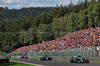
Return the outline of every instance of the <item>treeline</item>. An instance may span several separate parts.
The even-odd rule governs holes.
[[[90,27],[97,27],[100,22],[100,0],[96,1],[97,0],[90,0],[92,1],[85,0],[84,2],[80,2],[80,1],[76,4],[78,5],[73,5],[72,1],[69,5],[70,6],[64,6],[60,5],[60,6],[57,5],[56,7],[52,8],[50,12],[49,13],[47,12],[46,11],[39,15],[35,16],[31,16],[26,18],[16,19],[9,19],[1,20],[0,23],[0,49],[1,47],[4,52],[10,52],[22,46],[31,45],[36,44],[40,42],[53,40],[65,35],[65,34],[80,30],[89,28]]]
[[[26,8],[26,7],[19,9],[8,9],[8,7],[2,8],[4,7],[0,7],[0,18],[1,20],[6,18],[10,19],[14,19],[25,18],[30,16],[34,16],[42,14],[44,11],[49,12],[51,11],[52,7],[30,7]]]

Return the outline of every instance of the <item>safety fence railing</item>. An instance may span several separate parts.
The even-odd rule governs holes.
[[[16,56],[21,56],[25,55],[30,56],[46,56],[44,55],[53,56],[76,56],[80,55],[78,56],[91,57],[100,57],[100,46],[96,46],[98,47],[86,47],[82,48],[70,49],[66,49],[59,51],[55,51],[41,52],[35,52],[21,53],[9,54],[7,55]]]

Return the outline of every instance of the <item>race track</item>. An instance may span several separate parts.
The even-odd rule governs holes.
[[[36,64],[42,65],[45,66],[100,66],[100,63],[90,63],[92,62],[88,63],[71,63],[68,61],[61,61],[57,60],[47,61],[42,61],[35,59],[10,59],[13,60],[18,61],[31,63]]]

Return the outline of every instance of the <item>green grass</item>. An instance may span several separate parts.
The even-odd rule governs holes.
[[[26,64],[24,63],[11,61],[8,63],[0,63],[0,66],[38,66],[36,65]]]
[[[90,60],[90,62],[99,63],[100,63],[100,61],[96,61]]]

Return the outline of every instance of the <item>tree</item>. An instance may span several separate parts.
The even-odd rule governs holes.
[[[94,16],[92,12],[93,10],[93,5],[91,5],[88,7],[88,11],[89,11],[87,15],[88,17],[88,25],[89,27],[93,27],[94,20]]]
[[[59,27],[58,22],[58,17],[55,17],[53,20],[53,21],[51,29],[52,30],[55,37],[56,38],[60,37],[59,36],[59,30],[58,25]]]
[[[51,28],[51,24],[40,24],[38,27],[36,33],[37,31],[37,36],[38,42],[46,41],[51,40],[52,40],[53,34],[52,36]]]
[[[19,46],[23,46],[23,43],[25,46],[26,42],[26,30],[22,29],[20,33],[19,40],[19,41],[21,45]]]
[[[99,18],[100,17],[96,16],[94,18],[95,23],[95,27],[97,27],[97,25],[99,22]]]
[[[57,16],[60,17],[65,15],[66,13],[66,8],[61,5],[58,9],[57,12]]]
[[[90,4],[93,5],[96,1],[97,0],[90,0]]]
[[[48,24],[47,17],[47,12],[43,12],[45,13],[42,13],[41,17],[41,21],[40,22],[44,24]]]
[[[68,24],[67,26],[68,22],[67,24],[68,20],[68,16],[69,16],[66,12],[66,15],[64,16],[65,28],[65,32],[68,33],[67,28]]]
[[[89,12],[88,14],[88,18],[89,22],[88,20],[88,26],[91,27],[93,26],[94,21],[92,12]]]
[[[36,43],[35,36],[36,38],[36,33],[35,35],[36,31],[35,33],[36,29],[34,28],[35,29],[31,28],[27,28],[29,29],[27,31],[23,29],[21,30],[19,38],[19,43],[20,41],[21,46],[26,45],[32,44]]]
[[[71,2],[69,5],[69,7],[75,6],[74,5],[72,1]]]
[[[60,37],[66,34],[66,30],[65,25],[66,27],[66,21],[64,21],[64,17],[60,17],[58,20],[58,25],[59,33],[59,37]]]
[[[32,23],[32,27],[36,26],[37,27],[38,27],[40,22],[41,16],[35,16],[33,22]]]
[[[97,1],[100,2],[100,0]]]
[[[89,10],[87,17],[88,15],[88,21],[89,19],[88,26],[91,27],[96,27],[96,26],[99,21],[100,11],[99,13],[100,9],[100,3],[99,2],[95,2],[95,4],[91,5],[88,7],[88,12]]]
[[[36,27],[34,28],[28,28],[28,30],[26,32],[26,43],[29,44],[36,44],[37,43],[36,36]]]
[[[100,20],[100,16],[99,18],[100,14],[100,2],[96,2],[93,6],[94,6],[94,8],[92,12],[94,16],[95,27],[96,27]]]
[[[7,53],[10,52],[15,49],[15,48],[17,44],[16,41],[17,43],[18,38],[16,33],[8,32],[1,32],[0,35],[0,43],[2,51]],[[9,49],[9,50],[8,51],[8,49]]]
[[[79,18],[78,21],[80,30],[87,28],[87,24],[86,21],[87,23],[86,19],[87,15],[83,12],[85,11],[80,11],[78,17]]]
[[[67,26],[66,24],[67,30],[68,32],[72,32],[76,30],[76,25],[77,27],[76,22],[77,21],[75,21],[77,16],[76,15],[78,14],[70,13],[69,17],[68,15],[68,19]]]

